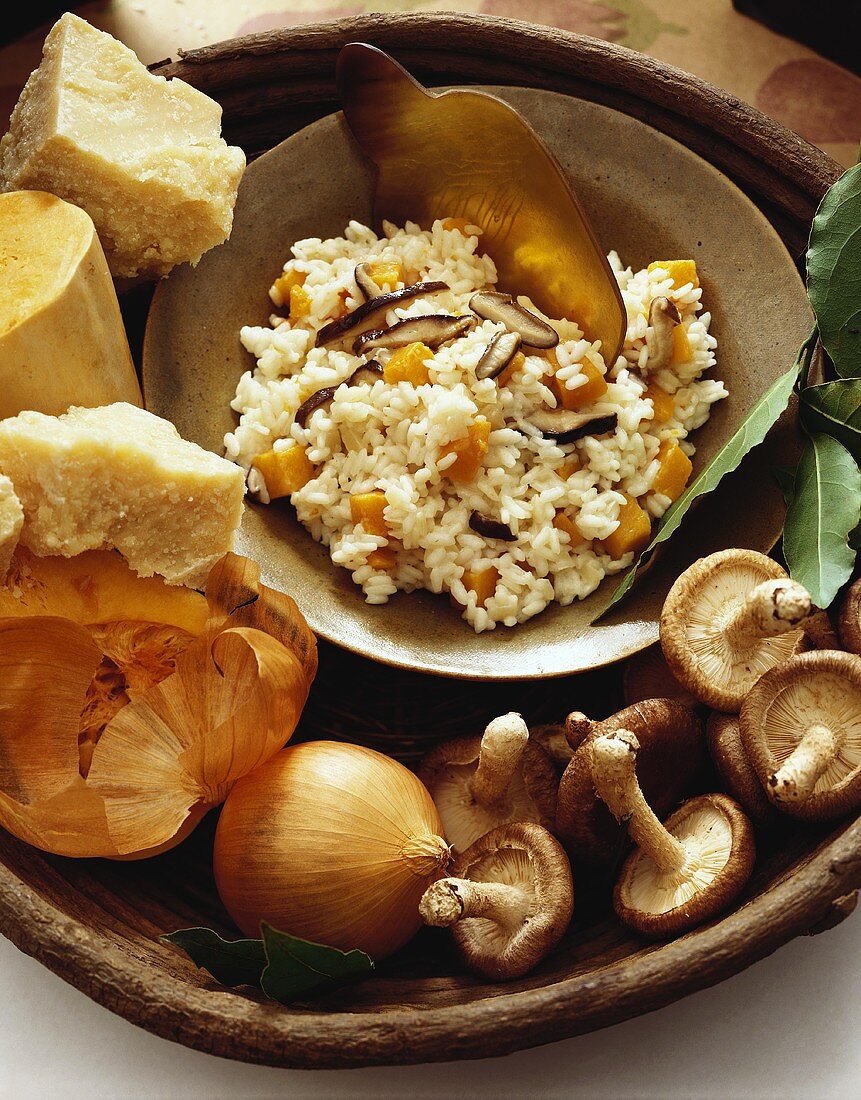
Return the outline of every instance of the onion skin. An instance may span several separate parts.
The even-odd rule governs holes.
[[[423,924],[417,905],[428,885],[442,876],[450,859],[439,815],[427,790],[410,770],[380,753],[354,745],[321,741],[288,747],[236,783],[223,808],[215,837],[214,870],[218,892],[233,921],[247,936],[258,937],[261,920],[292,935],[345,950],[359,948],[378,961],[406,944]]]

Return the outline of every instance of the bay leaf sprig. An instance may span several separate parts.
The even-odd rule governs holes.
[[[368,976],[374,969],[374,963],[368,955],[359,950],[344,951],[298,938],[277,930],[263,921],[260,939],[227,940],[211,929],[204,927],[187,928],[162,936],[162,940],[179,948],[188,955],[198,968],[205,969],[220,984],[231,987],[247,985],[260,987],[269,998],[281,1004],[288,1004],[318,992]]]
[[[806,259],[808,293],[815,313],[822,345],[828,356],[826,371],[839,376],[809,387],[804,374],[799,400],[800,424],[807,438],[795,476],[786,490],[788,505],[782,542],[790,575],[808,588],[816,605],[827,609],[854,571],[861,536],[861,287],[861,165],[857,165],[842,176],[824,196],[813,222]]]

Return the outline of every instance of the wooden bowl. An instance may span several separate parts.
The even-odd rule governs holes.
[[[283,1066],[334,1067],[486,1057],[588,1031],[649,1011],[736,973],[797,935],[833,924],[850,910],[861,879],[861,822],[845,822],[829,833],[790,825],[777,844],[762,840],[756,874],[737,911],[666,946],[646,945],[627,934],[609,914],[609,884],[575,867],[576,919],[561,946],[529,978],[497,986],[464,974],[447,950],[445,936],[429,929],[367,982],[292,1008],[277,1007],[250,991],[226,991],[157,939],[161,933],[197,923],[232,931],[214,890],[211,873],[212,814],[184,844],[171,853],[139,864],[68,860],[44,855],[0,834],[0,931],[89,996],[156,1034],[218,1055]],[[484,83],[542,87],[608,105],[651,124],[698,152],[742,187],[766,214],[794,254],[802,250],[815,205],[840,168],[825,155],[741,103],[675,70],[607,43],[477,16],[367,16],[340,24],[250,37],[194,53],[161,71],[183,77],[223,102],[227,135],[253,152],[273,146],[284,134],[334,110],[333,65],[338,46],[351,39],[369,40],[389,50],[428,84]],[[334,733],[408,756],[425,742],[518,703],[531,720],[548,720],[576,707],[604,715],[619,703],[620,673],[616,667],[572,678],[528,685],[454,683],[372,664],[324,644],[321,669],[302,728],[306,736]]]

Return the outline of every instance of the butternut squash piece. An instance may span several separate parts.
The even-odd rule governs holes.
[[[562,532],[566,533],[569,537],[572,544],[582,541],[582,536],[571,518],[562,510],[556,512],[555,516],[552,522],[553,527]]]
[[[391,384],[405,381],[416,387],[429,382],[429,375],[425,362],[433,357],[433,351],[422,342],[414,342],[394,352],[388,362],[384,367],[383,374],[384,381]]]
[[[366,493],[358,494],[352,494],[350,498],[351,516],[354,524],[361,524],[366,533],[382,537],[388,537],[389,531],[384,515],[384,510],[386,506],[386,497],[382,491],[377,490]]]
[[[466,569],[461,579],[467,591],[475,592],[478,606],[485,607],[488,600],[494,595],[499,578],[499,571],[493,566],[480,570]]]
[[[626,503],[620,510],[618,528],[599,544],[613,560],[618,560],[630,552],[637,553],[645,547],[649,541],[651,533],[651,522],[649,516],[640,506],[635,498],[626,493]]]
[[[643,396],[651,400],[653,405],[654,416],[653,420],[659,423],[664,423],[671,419],[674,413],[675,405],[673,396],[656,385],[650,385],[646,390]]]
[[[311,299],[309,293],[300,285],[294,285],[290,291],[290,304],[289,319],[291,323],[295,323],[309,313],[311,304]]]
[[[675,501],[682,493],[692,472],[692,464],[689,458],[682,450],[675,440],[665,440],[661,445],[658,455],[660,466],[652,487],[653,491],[666,496]]]
[[[572,390],[566,388],[564,383],[554,375],[550,387],[560,405],[566,409],[574,411],[594,402],[607,392],[608,387],[604,377],[598,369],[591,362],[587,361],[581,365],[582,372],[588,380],[576,388]],[[552,351],[548,355],[548,360],[558,367],[558,363]]]
[[[281,275],[275,280],[271,289],[275,292],[276,300],[276,304],[285,305],[290,303],[291,293],[294,286],[303,286],[307,277],[307,273],[292,270]]]
[[[693,356],[693,352],[688,337],[686,327],[682,324],[677,324],[673,330],[673,349],[670,362],[673,365],[689,362]]]
[[[681,260],[660,260],[652,262],[647,266],[650,272],[659,268],[667,271],[673,282],[673,288],[677,290],[690,282],[694,288],[699,288],[698,274],[695,261],[691,259],[683,259]]]
[[[511,361],[508,365],[496,378],[497,386],[502,387],[507,386],[511,380],[515,372],[521,370],[525,364],[525,354],[519,351],[512,357]]]
[[[252,464],[263,476],[270,499],[276,499],[288,496],[305,486],[317,473],[316,467],[308,460],[306,450],[297,443],[284,450],[271,450],[257,456]]]
[[[367,558],[367,563],[372,569],[389,572],[395,568],[397,561],[397,547],[390,544],[384,547],[378,547],[369,554]]]
[[[567,480],[575,473],[582,469],[579,457],[576,453],[569,457],[567,461],[558,469],[557,473],[563,480]]]
[[[402,277],[402,271],[400,263],[396,260],[379,260],[367,263],[367,275],[382,289],[388,288],[393,291]]]
[[[472,481],[478,473],[489,448],[490,422],[482,418],[470,423],[467,436],[453,441],[441,449],[440,459],[454,453],[458,456],[455,462],[443,472],[451,480],[462,482]]]

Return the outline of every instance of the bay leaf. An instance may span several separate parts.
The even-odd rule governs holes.
[[[841,442],[857,461],[861,461],[861,378],[845,378],[805,388],[800,394],[800,417],[805,429],[811,434],[823,433],[831,436]]]
[[[368,955],[356,949],[347,952],[294,937],[274,929],[263,921],[261,931],[268,962],[260,981],[263,991],[272,999],[284,1004],[303,998],[310,993],[366,977],[374,970],[374,963]]]
[[[267,962],[262,939],[252,939],[226,940],[208,927],[192,927],[161,936],[161,940],[178,947],[186,953],[198,967],[207,970],[215,980],[226,986],[258,985]]]
[[[774,468],[772,473],[780,488],[783,496],[786,507],[788,508],[794,496],[796,471],[794,469],[782,468]]]
[[[653,538],[616,589],[609,604],[593,621],[602,618],[628,594],[641,570],[649,563],[657,548],[674,534],[691,505],[698,498],[712,491],[725,475],[735,470],[747,454],[764,440],[768,432],[786,408],[803,367],[808,341],[803,347],[795,364],[774,382],[752,408],[736,431],[683,493],[665,513]]]
[[[825,195],[814,218],[807,254],[807,281],[809,297],[817,319],[822,342],[840,377],[861,377],[861,165],[856,165],[842,175]]]
[[[814,603],[822,609],[828,608],[853,571],[856,555],[848,540],[861,521],[861,471],[849,451],[835,439],[822,433],[811,436],[804,449],[796,475],[795,495],[786,517],[783,539],[783,549],[791,577],[807,588]]]

